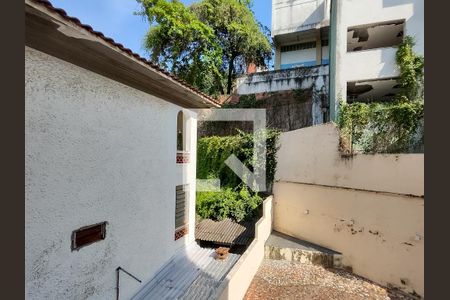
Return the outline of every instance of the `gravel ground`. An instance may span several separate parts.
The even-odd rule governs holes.
[[[246,300],[281,299],[330,300],[338,299],[341,300],[361,300],[365,299],[400,300],[416,300],[417,298],[407,295],[395,290],[387,289],[365,279],[342,270],[328,269],[318,266],[290,262],[286,261],[265,259],[262,263],[249,288],[244,298]]]

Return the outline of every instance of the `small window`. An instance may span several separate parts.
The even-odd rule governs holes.
[[[186,131],[189,132],[187,121],[185,115],[182,111],[179,111],[177,117],[177,134],[176,138],[177,146],[177,150],[176,163],[180,164],[184,164],[189,163],[190,158],[188,146],[189,144],[189,138],[186,134]]]
[[[175,220],[175,240],[180,238],[187,233],[188,215],[189,209],[188,205],[189,193],[189,185],[177,185],[176,188],[176,197]]]
[[[282,46],[281,48],[281,52],[286,52],[303,50],[308,49],[315,48],[316,46],[316,42],[314,41],[310,42],[302,43],[292,45]]]
[[[106,222],[102,222],[97,224],[83,227],[73,231],[72,235],[72,239],[71,250],[74,251],[98,241],[105,239],[106,233]]]
[[[180,111],[177,116],[177,151],[184,151],[186,150],[185,143],[184,124],[184,115],[182,111]]]

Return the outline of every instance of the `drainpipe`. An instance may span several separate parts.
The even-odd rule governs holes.
[[[339,16],[341,8],[341,0],[330,0],[330,16],[329,39],[329,56],[330,60],[329,69],[329,100],[330,106],[329,110],[330,114],[330,121],[336,121],[338,117],[339,112],[338,111],[339,106],[338,91],[338,82],[339,78],[337,70],[339,56],[337,52],[338,36],[338,32],[340,21],[338,16]]]

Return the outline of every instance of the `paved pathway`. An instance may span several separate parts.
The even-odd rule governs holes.
[[[273,299],[294,300],[362,300],[368,299],[393,300],[411,300],[416,298],[404,294],[397,291],[388,290],[367,280],[342,270],[326,269],[320,266],[309,265],[286,261],[265,259],[261,265],[248,290],[244,300],[251,300]]]

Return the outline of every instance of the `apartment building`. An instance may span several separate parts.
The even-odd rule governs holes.
[[[275,71],[301,67],[329,65],[329,115],[332,120],[336,120],[339,101],[388,101],[400,90],[396,80],[400,74],[395,61],[395,53],[404,36],[413,36],[416,43],[414,50],[419,54],[424,55],[424,0],[272,0],[272,35],[276,49],[275,60]]]

